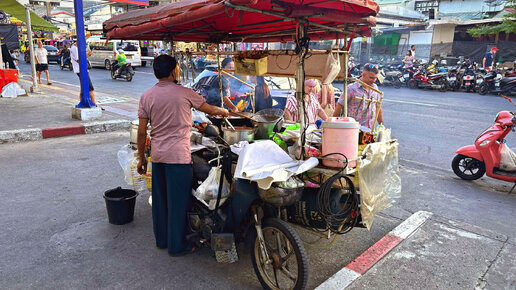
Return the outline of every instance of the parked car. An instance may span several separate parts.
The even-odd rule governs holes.
[[[57,64],[59,64],[60,60],[59,59],[58,49],[56,47],[48,45],[43,45],[43,49],[44,47],[46,49],[48,53],[47,58],[49,64],[51,63],[49,62],[54,62]],[[30,51],[28,50],[26,50],[24,54],[24,61],[27,63],[31,62],[30,61]],[[37,44],[33,46],[34,49],[37,48]]]

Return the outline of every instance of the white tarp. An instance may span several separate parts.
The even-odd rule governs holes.
[[[256,181],[259,187],[263,189],[269,189],[273,182],[281,182],[285,181],[292,176],[300,174],[317,166],[319,161],[315,158],[311,158],[305,161],[298,161],[293,159],[275,143],[270,140],[247,145],[242,148],[240,152],[238,162],[235,171],[235,178],[238,178]]]
[[[398,159],[398,142],[394,140],[372,143],[367,145],[362,154],[366,159],[360,159],[359,166],[359,180],[361,205],[360,209],[363,223],[369,230],[373,222],[373,218],[375,214],[393,205],[397,199],[401,197],[401,182]]]

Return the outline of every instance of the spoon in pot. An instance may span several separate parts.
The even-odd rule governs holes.
[[[225,116],[224,119],[226,122],[230,127],[233,131],[237,131],[236,130],[234,127]]]

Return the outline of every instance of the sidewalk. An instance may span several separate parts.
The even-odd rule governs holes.
[[[317,289],[473,289],[516,289],[516,246],[509,243],[507,237],[482,228],[463,223],[445,219],[428,212],[417,212],[397,227],[365,252],[329,279],[320,285]]]
[[[128,130],[130,126],[130,121],[135,120],[135,114],[106,105],[101,118],[94,121],[83,121],[72,119],[71,114],[72,107],[78,104],[78,89],[44,85],[39,87],[40,89],[38,93],[29,93],[28,96],[22,96],[15,98],[0,98],[0,143],[31,141],[54,137],[59,137],[80,134],[87,134],[123,130]],[[19,79],[19,83],[27,92],[30,82]],[[99,99],[105,99],[108,97],[104,96]]]

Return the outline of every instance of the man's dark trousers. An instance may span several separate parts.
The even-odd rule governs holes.
[[[168,248],[169,254],[180,254],[189,250],[188,245],[184,238],[185,234],[187,219],[187,210],[191,202],[191,184],[193,176],[192,167],[190,164],[176,164],[152,163],[152,202],[153,222],[154,232],[156,240],[156,246],[160,248]]]

